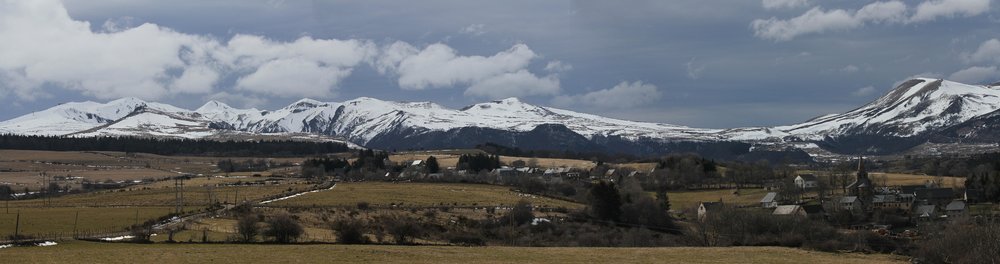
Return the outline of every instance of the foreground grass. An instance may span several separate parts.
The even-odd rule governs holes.
[[[51,247],[36,247],[0,249],[6,263],[205,263],[209,262],[232,263],[398,263],[605,263],[809,263],[813,264],[830,263],[903,263],[902,259],[886,255],[841,254],[816,252],[788,248],[768,247],[698,248],[679,247],[673,248],[543,248],[497,247],[382,246],[364,245],[253,245],[219,244],[118,244],[71,241]]]
[[[521,199],[525,199],[537,206],[576,208],[583,207],[580,204],[537,196],[521,194],[510,190],[509,187],[479,184],[423,183],[403,183],[369,182],[348,183],[344,182],[337,185],[333,190],[311,193],[269,204],[273,206],[354,206],[361,202],[367,202],[374,206],[387,206],[393,204],[400,204],[404,206],[421,206],[454,205],[463,206],[512,205]]]

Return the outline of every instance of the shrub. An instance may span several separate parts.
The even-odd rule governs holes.
[[[263,234],[268,237],[271,237],[274,242],[281,243],[289,243],[298,239],[304,232],[303,227],[291,216],[287,214],[281,214],[271,218],[271,219],[267,221],[268,227]]]

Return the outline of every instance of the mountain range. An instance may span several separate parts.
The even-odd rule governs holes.
[[[629,121],[528,104],[514,98],[475,104],[459,109],[452,109],[430,102],[393,102],[364,97],[342,102],[323,102],[305,98],[278,110],[238,109],[217,101],[210,101],[194,111],[134,98],[123,98],[105,103],[87,102],[71,102],[1,122],[0,133],[83,137],[102,136],[130,136],[225,139],[244,138],[298,138],[316,140],[340,140],[366,147],[381,149],[424,149],[465,148],[488,142],[529,150],[551,150],[619,153],[644,156],[681,152],[695,152],[718,158],[755,157],[754,153],[787,152],[806,152],[813,156],[845,154],[899,154],[916,149],[942,151],[961,145],[993,146],[1000,137],[1000,87],[993,85],[970,85],[939,79],[918,78],[904,81],[887,94],[859,108],[843,113],[820,116],[804,122],[787,126],[722,129],[706,129],[667,124]]]

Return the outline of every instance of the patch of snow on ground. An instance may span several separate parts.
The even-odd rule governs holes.
[[[43,247],[48,246],[54,246],[59,244],[53,241],[46,241],[44,242],[43,242],[35,244],[37,246]]]
[[[265,204],[269,203],[288,199],[304,195],[310,193],[320,192],[323,191],[332,190],[337,185],[334,185],[329,188],[326,189],[314,190],[306,192],[298,193],[287,196],[277,198],[260,202],[260,204]]]
[[[119,241],[130,240],[134,238],[134,236],[128,235],[124,235],[126,236],[110,237],[106,238],[102,238],[99,240],[106,241]]]

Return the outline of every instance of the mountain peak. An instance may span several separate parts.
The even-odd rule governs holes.
[[[521,100],[516,97],[511,97],[497,101],[495,101],[493,102],[501,103],[509,105],[522,103]]]
[[[195,112],[203,113],[208,112],[213,112],[222,111],[233,108],[222,102],[214,100],[211,100],[207,102],[202,106],[195,110]]]
[[[320,101],[308,98],[303,98],[290,105],[284,108],[287,108],[285,109],[304,108],[314,108],[329,105]]]

